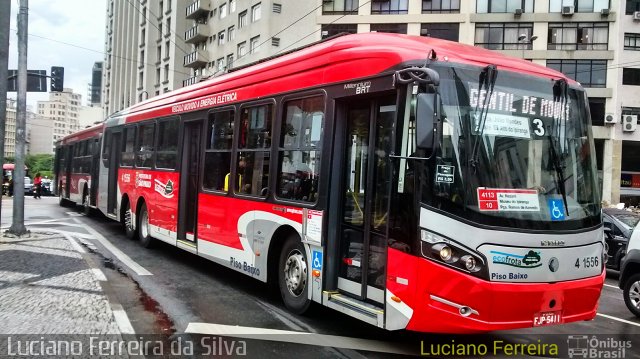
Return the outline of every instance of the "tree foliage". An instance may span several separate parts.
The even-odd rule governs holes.
[[[29,170],[29,174],[33,177],[38,171],[43,177],[46,176],[51,177],[53,173],[53,164],[54,162],[52,154],[35,154],[31,155],[27,155],[25,163]]]

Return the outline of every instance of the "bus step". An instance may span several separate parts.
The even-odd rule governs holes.
[[[323,291],[323,303],[327,306],[350,316],[377,326],[383,329],[384,325],[384,312],[383,308],[371,304],[348,296],[338,292]]]

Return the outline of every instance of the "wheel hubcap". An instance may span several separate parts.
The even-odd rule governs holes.
[[[141,213],[141,226],[140,230],[143,238],[147,238],[148,234],[148,225],[149,223],[148,218],[148,214],[146,211],[143,211],[142,215]]]
[[[307,274],[307,267],[303,255],[297,250],[293,250],[289,255],[286,261],[284,269],[284,276],[287,287],[289,291],[293,296],[297,297],[302,294],[306,286]]]
[[[629,296],[630,300],[634,307],[640,309],[640,281],[635,281],[631,286],[629,292]]]

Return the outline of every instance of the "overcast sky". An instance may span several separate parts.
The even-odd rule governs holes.
[[[104,47],[106,4],[106,0],[30,0],[29,5],[28,28],[28,70],[46,70],[50,76],[50,66],[63,66],[65,70],[64,88],[72,88],[74,92],[82,95],[82,104],[86,105],[87,101],[88,85],[91,81],[92,68],[95,61],[104,61]],[[18,0],[0,0],[1,1],[11,1],[11,30],[9,58],[9,69],[17,69],[18,60],[17,39],[17,14],[19,9]],[[38,100],[48,100],[48,93],[32,93],[27,94],[27,103],[34,108]],[[8,98],[16,98],[16,92],[8,93]]]

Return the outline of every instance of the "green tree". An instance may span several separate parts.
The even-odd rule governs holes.
[[[43,176],[51,176],[53,172],[53,154],[35,154],[33,155],[27,155],[25,163],[29,170],[29,172],[32,177],[39,172]]]

